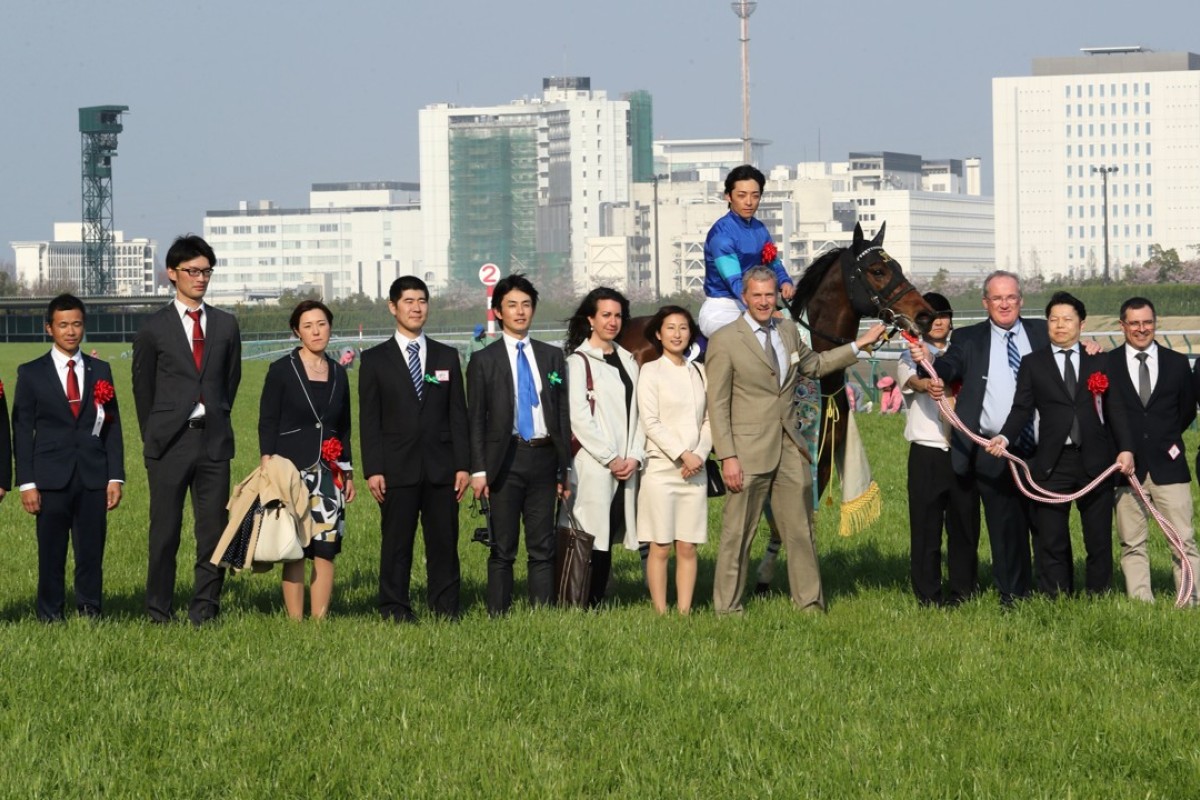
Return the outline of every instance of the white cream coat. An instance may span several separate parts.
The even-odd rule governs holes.
[[[641,466],[645,461],[645,436],[639,420],[636,391],[639,369],[631,353],[617,345],[616,350],[634,386],[634,399],[626,423],[624,386],[616,369],[603,361],[603,353],[586,341],[567,358],[570,420],[572,432],[582,446],[574,459],[570,478],[572,510],[581,528],[595,537],[595,549],[603,551],[610,550],[609,511],[618,483],[606,465],[615,458],[634,458]],[[636,549],[638,545],[636,530],[636,499],[640,467],[626,482],[624,498],[626,529],[623,544],[627,549]],[[595,413],[588,407],[587,380],[583,358],[590,359],[595,397]]]

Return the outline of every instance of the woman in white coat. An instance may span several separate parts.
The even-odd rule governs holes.
[[[639,423],[636,390],[639,371],[633,355],[614,342],[629,316],[629,301],[615,289],[600,287],[590,291],[568,322],[566,344],[571,430],[580,447],[574,457],[571,478],[573,512],[581,528],[595,537],[589,605],[594,607],[604,600],[611,567],[611,546],[619,538],[628,549],[638,548],[636,525],[636,496],[639,470],[644,459],[645,438]]]
[[[687,361],[685,356],[699,334],[691,313],[679,306],[663,306],[646,325],[645,335],[660,353],[660,358],[643,365],[637,389],[640,418],[646,434],[646,459],[638,502],[637,530],[640,541],[650,545],[646,576],[653,606],[660,615],[667,611],[667,563],[673,544],[675,549],[677,603],[680,614],[689,614],[697,576],[697,545],[707,542],[708,501],[705,461],[712,447],[703,367]]]

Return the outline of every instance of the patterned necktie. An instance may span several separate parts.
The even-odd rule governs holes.
[[[520,341],[517,345],[517,424],[519,437],[527,441],[532,440],[534,435],[533,408],[538,406],[539,402],[531,366],[524,351],[525,343]]]
[[[420,402],[423,398],[423,377],[420,364],[419,351],[419,344],[416,340],[407,345],[407,354],[408,367],[417,397]]]
[[[779,369],[778,356],[772,341],[772,328],[768,325],[760,327],[764,335],[764,351],[769,365],[779,380],[782,385],[782,376]]]
[[[1140,352],[1135,357],[1140,362],[1138,388],[1139,397],[1143,407],[1147,406],[1151,395],[1151,388],[1150,375],[1147,362],[1148,354],[1144,352]]]
[[[1020,432],[1016,445],[1016,451],[1021,454],[1031,454],[1035,447],[1035,438],[1032,416]],[[1013,330],[1006,334],[1006,347],[1008,364],[1015,379],[1019,371],[1021,358],[1016,341],[1016,334]]]
[[[1074,351],[1067,349],[1060,350],[1064,358],[1064,381],[1068,394],[1074,402],[1077,389],[1077,375],[1071,359]],[[1081,444],[1081,435],[1077,413],[1073,415],[1068,443],[1078,446]]]
[[[193,322],[192,339],[192,346],[193,356],[196,368],[200,370],[203,359],[205,340],[204,332],[201,323],[202,308],[192,311],[185,311],[186,315],[191,318]]]
[[[66,388],[66,394],[70,409],[75,417],[78,418],[81,412],[81,399],[79,387],[76,374],[74,370],[75,363],[74,359],[69,359],[67,363]]]

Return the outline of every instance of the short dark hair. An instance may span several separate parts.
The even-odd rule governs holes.
[[[424,292],[426,301],[429,301],[430,293],[427,284],[418,277],[411,275],[397,277],[391,285],[389,291],[389,301],[394,304],[401,298],[403,292],[412,290]]]
[[[86,309],[82,300],[71,294],[65,293],[57,296],[50,300],[47,307],[46,316],[46,325],[52,325],[55,312],[62,311],[79,310],[82,314],[85,321],[86,319]]]
[[[536,310],[538,299],[538,291],[523,273],[513,273],[500,279],[493,290],[491,305],[493,310],[500,309],[505,295],[514,290],[523,292],[531,298],[532,307]]]
[[[757,182],[760,192],[764,189],[766,179],[764,174],[752,165],[747,164],[736,167],[730,171],[726,177],[724,184],[724,192],[726,195],[731,194],[734,189],[736,183],[743,180],[753,180]]]
[[[319,310],[323,312],[328,322],[332,327],[333,319],[333,313],[324,303],[318,300],[311,299],[307,299],[298,303],[291,313],[289,320],[289,327],[293,332],[297,332],[301,317],[306,313],[313,310]]]
[[[1155,319],[1157,318],[1156,310],[1152,301],[1144,297],[1136,296],[1127,299],[1120,305],[1119,317],[1121,321],[1125,320],[1127,310],[1138,310],[1149,307]]]
[[[621,293],[613,288],[602,286],[590,291],[583,299],[573,315],[567,321],[567,335],[565,341],[564,350],[568,355],[576,350],[591,335],[591,326],[588,318],[595,316],[598,309],[598,303],[605,300],[617,302],[621,307],[622,327],[630,320],[630,305],[628,299]]]
[[[689,328],[689,339],[687,348],[691,348],[697,341],[699,334],[698,327],[691,313],[687,308],[676,305],[666,305],[659,308],[646,324],[644,334],[646,338],[661,356],[664,350],[661,340],[655,335],[659,333],[666,318],[675,315],[681,315],[686,318]]]
[[[929,291],[922,296],[925,301],[935,313],[935,319],[943,317],[953,319],[954,313],[951,305],[948,299],[943,295],[937,292]]]
[[[211,246],[200,236],[193,234],[186,234],[176,238],[167,252],[165,259],[165,266],[169,269],[176,269],[181,263],[200,257],[207,258],[210,267],[215,267],[217,259]]]
[[[1045,315],[1049,318],[1051,307],[1058,305],[1069,305],[1073,307],[1081,321],[1086,320],[1086,308],[1083,302],[1068,292],[1062,291],[1058,291],[1052,295],[1045,309]]]

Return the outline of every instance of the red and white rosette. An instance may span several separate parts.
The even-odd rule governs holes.
[[[93,387],[93,397],[96,409],[96,419],[93,427],[92,436],[99,436],[106,419],[105,407],[107,403],[113,400],[115,396],[115,391],[111,382],[102,379],[97,381]]]
[[[1109,381],[1106,375],[1102,372],[1097,372],[1089,375],[1087,386],[1093,397],[1095,408],[1101,424],[1104,424],[1104,417],[1102,407],[1102,397],[1109,387]]]
[[[339,440],[333,436],[322,441],[321,449],[321,457],[332,473],[334,485],[340,490],[344,488],[344,479],[343,474],[350,466],[340,461],[343,449]]]

